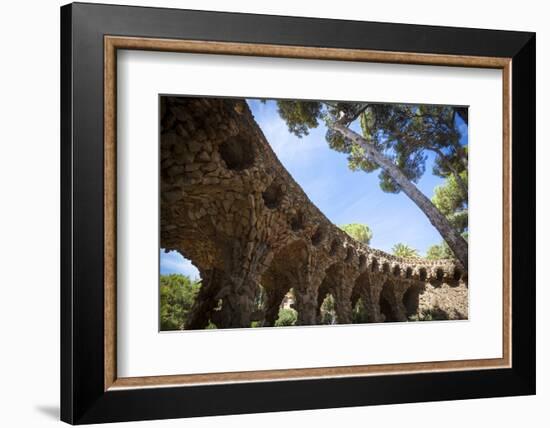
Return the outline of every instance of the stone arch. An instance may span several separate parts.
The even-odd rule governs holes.
[[[395,322],[399,320],[398,315],[396,312],[396,305],[395,296],[393,290],[393,285],[390,281],[386,281],[384,285],[380,294],[379,300],[380,310],[381,314],[384,315],[384,322]]]
[[[353,283],[348,276],[349,272],[343,262],[338,261],[329,266],[325,271],[325,276],[321,288],[326,289],[334,296],[336,315],[338,324],[347,324],[351,323],[351,295],[353,287]]]
[[[290,288],[285,285],[287,283],[283,283],[282,285],[277,287],[267,288],[265,290],[266,297],[264,302],[263,313],[263,319],[262,326],[266,327],[270,327],[274,326],[279,314],[279,310],[283,300],[288,292],[289,292]]]
[[[261,278],[261,283],[265,290],[266,296],[264,307],[264,326],[273,326],[278,316],[279,308],[285,296],[292,287],[294,279],[291,274],[304,262],[306,257],[303,251],[307,248],[307,244],[302,240],[295,240],[279,249],[275,254],[269,266]]]
[[[403,304],[405,308],[407,317],[413,316],[418,313],[419,301],[421,290],[419,286],[412,285],[407,289],[403,295],[402,300]]]
[[[427,279],[427,272],[426,268],[423,267],[419,269],[419,280],[422,281],[426,281]]]
[[[318,324],[322,323],[321,322],[321,307],[324,301],[324,300],[329,292],[328,288],[327,288],[325,283],[323,282],[319,288],[317,296],[316,315],[316,319]]]
[[[354,287],[352,291],[351,298],[351,304],[352,308],[355,308],[356,305],[361,296],[357,291],[355,287]]]
[[[372,316],[368,309],[368,303],[364,300],[364,296],[359,296],[358,298],[352,301],[352,324],[362,324],[370,322]]]
[[[379,264],[378,259],[374,258],[373,257],[371,264],[371,271],[374,272],[378,272],[379,268]]]
[[[319,255],[305,239],[297,239],[279,249],[275,255],[267,272],[266,278],[267,288],[278,288],[282,285],[275,283],[274,279],[280,283],[284,283],[285,293],[289,288],[293,289],[293,308],[298,314],[297,325],[311,325],[316,323],[317,299],[319,287],[324,275],[323,262],[318,260]]]
[[[353,308],[359,299],[367,292],[368,285],[368,273],[364,272],[358,276],[355,281],[353,287],[351,295],[351,302]]]
[[[351,296],[351,303],[353,314],[353,318],[357,316],[358,310],[357,306],[360,302],[366,314],[366,318],[359,321],[360,322],[372,322],[374,319],[374,312],[371,303],[370,274],[368,271],[364,271],[356,278]]]
[[[399,277],[401,273],[401,269],[399,265],[397,264],[393,266],[392,273],[393,275]]]
[[[255,151],[254,144],[248,139],[237,135],[227,138],[219,147],[219,153],[221,158],[225,163],[227,169],[238,171],[244,170],[252,167],[255,161]]]
[[[329,292],[325,293],[321,300],[321,303],[319,307],[320,317],[320,324],[327,324],[332,325],[337,323],[337,320],[335,304],[335,298],[333,292],[327,291]],[[329,309],[325,310],[328,305]]]
[[[444,272],[442,268],[437,268],[435,273],[436,279],[439,282],[443,281],[444,277]]]
[[[322,214],[274,156],[245,103],[219,99],[173,98],[161,101],[163,111],[160,162],[163,191],[161,209],[161,241],[163,248],[180,248],[186,252],[185,257],[205,271],[217,270],[223,272],[216,284],[205,281],[201,300],[204,305],[196,315],[196,324],[204,325],[209,304],[232,310],[222,327],[247,326],[255,319],[251,309],[256,285],[261,284],[271,293],[277,307],[291,284],[307,284],[302,287],[293,285],[303,314],[308,313],[315,319],[319,288],[329,263],[339,262],[339,266],[330,293],[341,302],[357,303],[360,298],[372,304],[373,321],[380,321],[379,298],[386,280],[392,281],[393,301],[389,302],[402,317],[413,292],[408,290],[409,284],[420,284],[427,280],[437,285],[437,278],[462,287],[467,285],[467,271],[453,261],[406,260],[369,247],[348,237]],[[367,292],[359,292],[357,276],[362,273],[369,284]],[[307,256],[298,255],[300,246],[305,247]],[[216,185],[216,191],[206,191],[204,186]],[[301,239],[305,242],[292,246],[287,243]],[[331,245],[334,257],[328,256]],[[237,114],[246,120],[235,120]],[[385,299],[392,300],[386,291]]]

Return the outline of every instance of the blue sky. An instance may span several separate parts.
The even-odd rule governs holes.
[[[354,172],[349,169],[346,155],[330,149],[325,139],[326,127],[322,124],[310,131],[309,135],[299,138],[290,133],[284,121],[279,117],[275,101],[269,101],[265,104],[257,100],[247,100],[256,120],[280,161],[303,189],[314,204],[336,225],[355,223],[367,224],[373,232],[371,246],[389,252],[396,243],[402,242],[416,249],[423,255],[430,245],[441,243],[441,236],[417,206],[404,194],[384,193],[379,187],[378,171],[369,174],[360,171]],[[172,273],[182,273],[198,278],[198,272],[191,263],[176,252],[166,254],[161,250],[160,268],[161,274]],[[429,152],[425,173],[417,184],[418,188],[427,196],[431,198],[436,186],[443,183],[443,179],[432,174],[433,155]],[[462,124],[463,143],[467,142],[466,126]]]

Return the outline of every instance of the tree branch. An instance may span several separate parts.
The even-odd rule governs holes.
[[[374,162],[386,171],[390,176],[400,187],[403,192],[425,213],[432,224],[440,233],[464,268],[468,269],[468,244],[464,239],[451,225],[447,219],[435,206],[403,173],[393,162],[381,153],[368,141],[360,135],[349,129],[339,121],[328,123],[330,127],[338,132],[344,137],[350,140],[364,149],[367,156]]]

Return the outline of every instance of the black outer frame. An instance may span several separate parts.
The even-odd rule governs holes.
[[[535,33],[304,18],[76,3],[61,7],[61,420],[77,424],[323,408],[535,394],[535,47]],[[306,380],[104,391],[103,194],[103,35],[110,35],[362,49],[422,53],[505,57],[512,58],[512,207],[512,368],[504,369]]]

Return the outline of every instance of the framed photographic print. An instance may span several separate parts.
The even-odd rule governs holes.
[[[531,33],[75,3],[61,8],[62,191],[61,396],[62,420],[75,424],[535,394],[535,170],[535,35]]]

